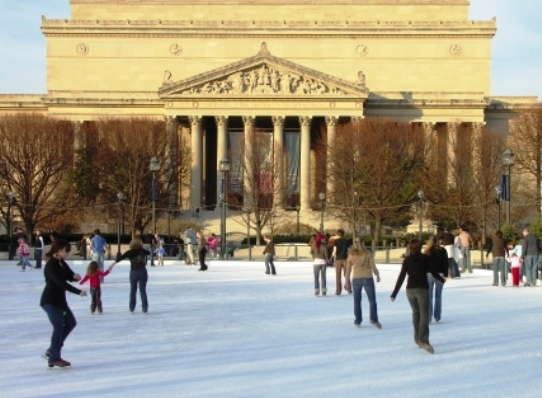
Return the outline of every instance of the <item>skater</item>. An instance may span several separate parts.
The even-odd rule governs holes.
[[[139,289],[142,303],[142,312],[147,315],[148,309],[148,300],[146,291],[146,287],[148,280],[148,273],[146,268],[147,258],[151,253],[147,250],[143,249],[143,242],[138,238],[134,238],[129,245],[130,249],[126,252],[116,261],[109,267],[110,272],[121,260],[129,259],[131,265],[130,276],[130,288],[129,311],[133,314],[136,304],[136,295],[139,285]]]
[[[523,250],[522,255],[524,262],[524,269],[526,280],[524,286],[537,286],[538,270],[539,248],[539,242],[538,238],[529,231],[526,227],[523,232],[524,239],[523,242]]]
[[[71,363],[61,358],[61,350],[66,339],[70,333],[76,326],[76,320],[67,303],[66,296],[66,291],[79,295],[82,297],[87,296],[86,291],[80,290],[67,282],[79,281],[82,277],[78,274],[73,272],[65,261],[71,249],[70,243],[62,239],[57,239],[53,244],[49,253],[47,253],[47,262],[44,269],[45,282],[46,284],[41,297],[40,305],[47,315],[53,327],[50,347],[45,351],[45,356],[48,360],[48,367],[70,367]]]
[[[486,260],[491,252],[493,259],[492,265],[494,278],[493,279],[493,286],[496,287],[499,285],[499,272],[501,275],[501,286],[505,288],[507,280],[508,269],[507,265],[505,261],[505,257],[507,257],[507,249],[505,240],[503,238],[503,233],[500,231],[496,231],[495,235],[490,240],[487,249]]]
[[[211,258],[217,258],[218,250],[218,246],[219,242],[218,239],[214,233],[211,233],[207,240],[208,250],[209,248]]]
[[[512,283],[513,287],[519,287],[521,271],[521,269],[523,262],[522,258],[520,257],[515,253],[511,252],[507,258],[506,256],[506,259],[510,264],[512,275]]]
[[[430,272],[436,280],[445,283],[446,279],[439,275],[435,270],[430,267],[429,257],[421,253],[421,242],[416,239],[411,241],[409,245],[410,251],[410,255],[404,259],[395,287],[391,295],[391,301],[394,302],[407,274],[408,276],[406,294],[412,309],[412,318],[414,330],[414,340],[417,345],[432,354],[435,352],[429,341],[429,311],[428,306],[429,302],[428,293],[429,286],[427,276]]]
[[[340,229],[336,233],[336,238],[334,241],[334,245],[333,252],[332,256],[334,259],[336,278],[336,288],[335,295],[341,295],[342,291],[342,276],[345,270],[346,266],[346,260],[348,256],[348,243],[344,237],[344,230]],[[348,294],[353,293],[349,289]]]
[[[448,275],[449,266],[447,250],[437,244],[437,237],[433,235],[428,239],[424,253],[429,256],[430,266],[435,270],[443,277]],[[429,295],[429,323],[432,323],[433,316],[437,323],[441,320],[442,308],[442,298],[443,284],[439,281],[435,279],[431,273],[427,274],[429,289],[428,291]]]
[[[42,266],[42,261],[44,246],[44,241],[40,230],[35,230],[36,237],[34,253],[34,257],[36,262],[35,269],[40,269]]]
[[[373,273],[376,277],[376,281],[380,283],[380,277],[379,272],[375,264],[372,256],[362,244],[359,238],[355,238],[353,249],[352,249],[346,261],[345,278],[346,282],[345,289],[354,293],[354,313],[355,317],[354,324],[356,327],[360,327],[362,320],[362,312],[361,305],[363,288],[364,288],[368,298],[370,306],[370,323],[379,329],[383,329],[378,320],[377,306]],[[350,276],[352,270],[353,276],[352,286],[350,286]]]
[[[205,271],[209,268],[208,267],[205,262],[205,261],[207,250],[205,238],[202,231],[197,231],[197,241],[198,247],[197,247],[200,266],[199,271]]]
[[[81,279],[80,284],[83,285],[88,279],[90,286],[91,301],[90,310],[92,315],[94,314],[97,308],[99,314],[103,314],[103,310],[101,298],[101,293],[100,278],[103,278],[109,274],[112,268],[111,266],[104,272],[100,270],[99,265],[96,261],[92,261],[88,264],[86,275]]]
[[[275,250],[274,243],[270,235],[264,235],[264,240],[266,244],[263,254],[265,257],[265,265],[266,269],[265,274],[270,275],[268,274],[276,275],[276,271],[273,260],[275,255]]]
[[[29,254],[30,254],[28,246],[24,237],[20,237],[18,240],[18,245],[19,243],[18,249],[21,260],[21,268],[20,272],[25,272],[25,268],[28,267],[32,270],[32,267],[29,261]]]
[[[160,241],[154,253],[156,254],[157,258],[158,266],[164,266],[164,259],[166,252],[165,254],[164,242],[162,241]]]
[[[104,257],[107,246],[106,240],[101,236],[101,232],[99,229],[95,229],[93,238],[91,240],[91,244],[90,248],[92,260],[97,262],[101,271],[104,272]],[[103,283],[103,277],[101,277],[99,281]]]
[[[466,228],[460,227],[459,230],[459,247],[461,252],[462,260],[462,267],[460,271],[462,273],[472,273],[472,265],[470,257],[470,251],[473,245],[473,241],[471,236]]]
[[[184,234],[186,239],[185,238],[186,248],[186,257],[185,264],[188,265],[195,265],[194,256],[194,247],[197,243],[197,239],[196,234],[192,228],[190,228],[186,230]]]
[[[326,296],[327,292],[327,283],[326,278],[327,264],[327,260],[326,256],[327,254],[325,238],[323,234],[317,233],[313,241],[311,248],[311,253],[313,257],[314,292],[315,296],[323,295],[321,296]],[[320,282],[320,276],[321,278],[321,285]]]
[[[455,237],[447,228],[441,236],[442,245],[447,252],[448,262],[448,278],[459,278],[460,276],[459,268],[457,262],[455,261],[454,250],[454,241]]]

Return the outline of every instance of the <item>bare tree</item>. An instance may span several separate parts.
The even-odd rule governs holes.
[[[328,164],[329,172],[333,177],[332,189],[328,194],[331,205],[327,208],[347,223],[358,224],[361,216],[365,213],[374,226],[374,240],[380,240],[383,223],[387,221],[393,221],[406,215],[415,196],[424,167],[425,137],[422,129],[418,126],[407,123],[399,123],[379,118],[374,118],[339,126],[335,140],[330,143]]]
[[[473,163],[473,178],[474,196],[476,207],[474,207],[474,217],[482,227],[482,243],[485,244],[487,231],[488,217],[495,214],[495,203],[496,197],[495,192],[495,188],[500,186],[500,180],[502,172],[502,165],[501,156],[505,148],[505,139],[501,134],[487,130],[485,127],[481,127],[476,133],[474,138]],[[498,230],[500,226],[496,223],[491,223]]]
[[[518,118],[512,121],[510,129],[509,143],[515,154],[516,165],[514,168],[515,181],[521,181],[514,193],[521,199],[514,202],[524,208],[523,214],[535,210],[542,219],[542,104],[538,104],[532,108],[526,110],[519,115]]]
[[[279,149],[273,139],[272,134],[258,130],[254,130],[247,141],[243,137],[237,145],[244,155],[244,160],[241,165],[242,172],[237,174],[243,175],[242,192],[237,192],[229,188],[228,203],[229,207],[241,211],[240,222],[254,230],[256,234],[256,244],[260,245],[261,232],[267,225],[272,227],[278,223],[281,215],[279,203],[275,203],[284,193],[284,187],[279,184],[281,174],[284,175],[283,162],[279,154]]]
[[[73,164],[73,125],[68,121],[55,119],[37,114],[22,114],[3,117],[0,121],[0,140],[3,146],[0,156],[0,184],[5,190],[13,192],[15,196],[14,206],[23,221],[28,232],[32,232],[36,225],[44,225],[51,222],[56,218],[70,211],[70,202],[72,198],[68,175]]]
[[[179,189],[179,183],[186,181],[190,169],[191,157],[190,149],[178,135],[170,136],[165,128],[165,122],[147,118],[131,118],[127,119],[110,119],[102,120],[97,123],[99,138],[97,158],[97,168],[100,174],[100,194],[105,202],[117,204],[117,193],[121,192],[125,195],[124,204],[126,221],[132,229],[144,227],[151,221],[152,185],[152,173],[149,169],[149,162],[152,156],[156,156],[162,164],[157,174],[156,201],[157,211],[161,212],[170,210],[175,204],[170,202],[174,196],[173,191]],[[117,211],[116,206],[112,206],[113,211]]]

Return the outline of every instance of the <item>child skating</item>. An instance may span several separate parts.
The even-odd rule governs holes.
[[[165,253],[164,242],[162,241],[160,241],[159,246],[155,251],[154,253],[156,254],[159,267],[160,266],[164,266],[164,259],[166,252]]]
[[[24,238],[20,237],[18,240],[19,245],[18,249],[21,259],[21,268],[20,272],[24,272],[26,267],[28,267],[32,270],[32,267],[29,262],[29,258],[30,252],[27,244]]]
[[[88,279],[90,284],[91,302],[90,308],[91,314],[94,314],[97,308],[99,314],[103,314],[103,310],[101,298],[101,284],[100,279],[103,278],[109,274],[113,266],[110,266],[106,272],[101,271],[99,265],[97,261],[91,261],[88,266],[86,274],[80,282],[81,285],[85,283]]]
[[[512,278],[512,283],[513,287],[519,287],[521,273],[521,269],[523,261],[521,257],[517,257],[519,256],[517,254],[512,252],[511,255],[507,256],[506,259],[510,264],[511,268]]]

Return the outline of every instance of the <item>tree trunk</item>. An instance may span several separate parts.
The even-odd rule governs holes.
[[[378,215],[375,219],[375,224],[374,239],[376,242],[377,246],[379,245],[381,237],[382,225],[382,218],[379,216]]]

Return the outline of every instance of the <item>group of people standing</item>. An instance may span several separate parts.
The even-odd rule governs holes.
[[[512,274],[512,287],[519,287],[524,277],[523,285],[526,287],[536,287],[538,276],[538,269],[539,253],[541,249],[539,239],[527,228],[523,230],[523,245],[516,245],[512,242],[506,242],[501,231],[497,231],[488,242],[486,256],[492,255],[492,268],[494,277],[493,282],[493,286],[506,286],[509,272]]]

